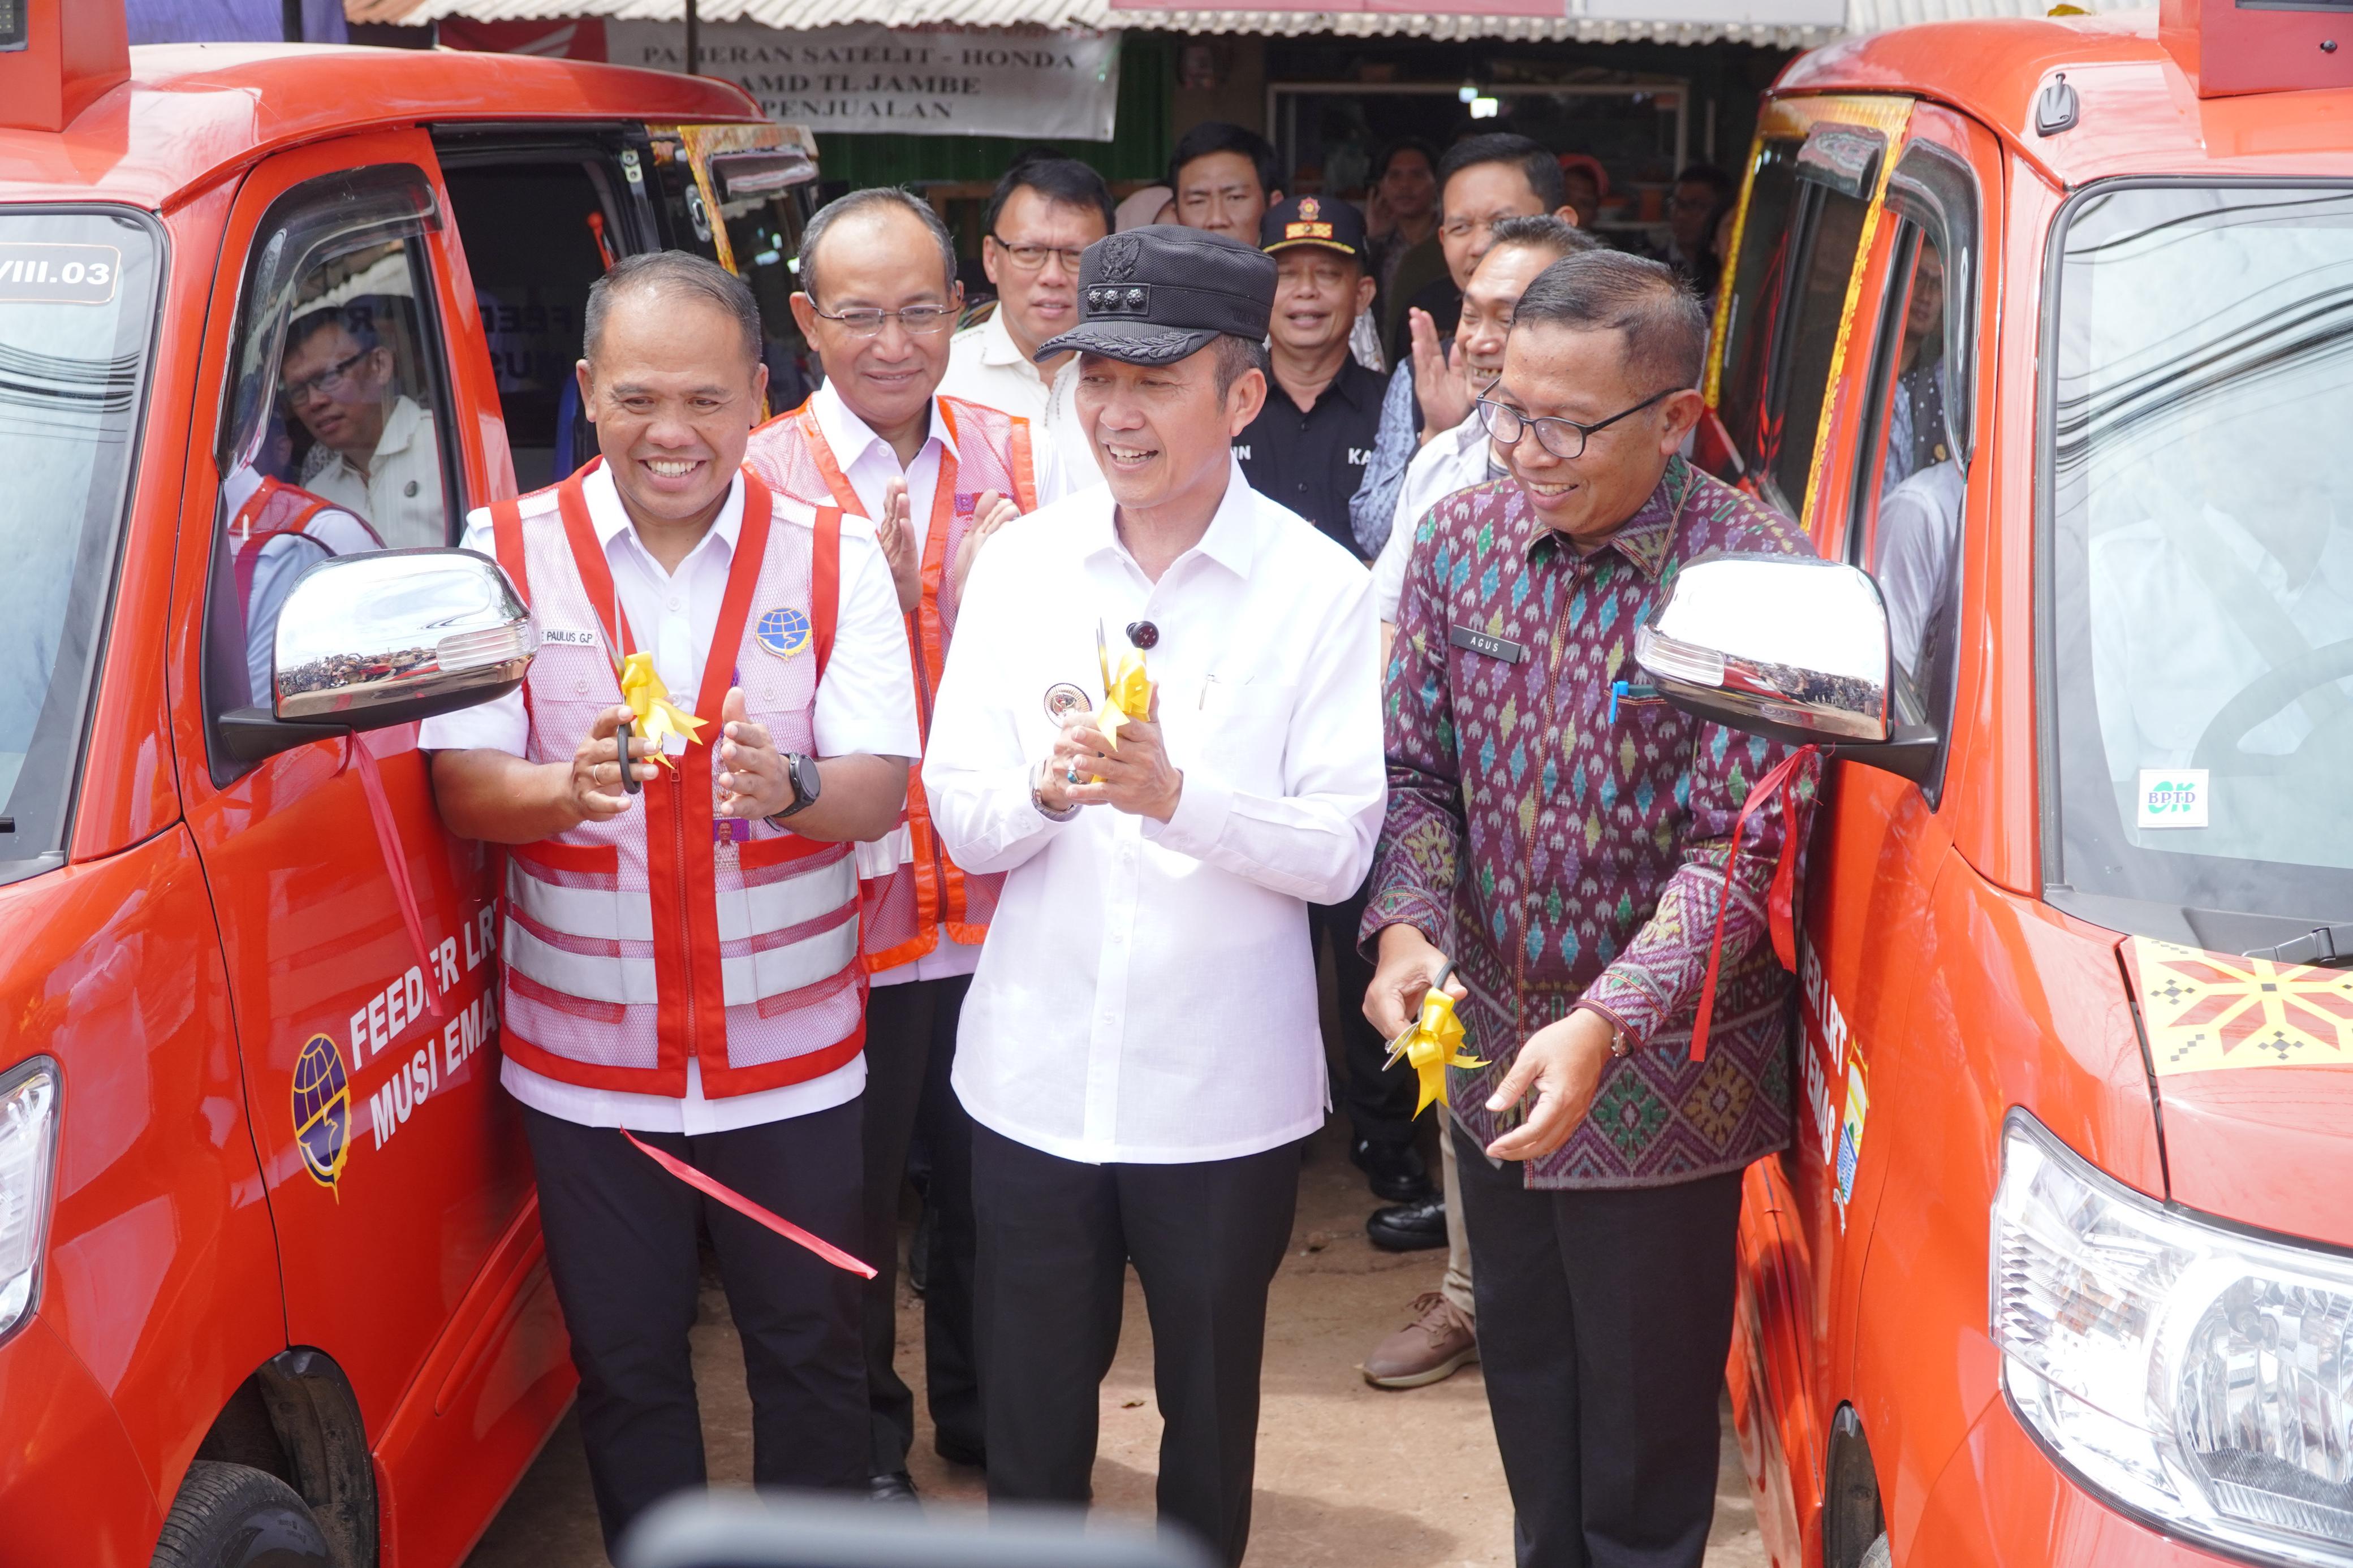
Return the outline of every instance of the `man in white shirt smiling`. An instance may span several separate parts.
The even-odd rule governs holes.
[[[1386,796],[1373,618],[1364,568],[1303,519],[1251,491],[1227,448],[1265,397],[1262,350],[1276,280],[1272,258],[1219,235],[1155,226],[1099,241],[1082,261],[1080,324],[1041,351],[1081,353],[1079,403],[1108,479],[1001,533],[976,564],[936,710],[923,777],[943,839],[967,871],[1005,873],[1003,894],[963,1016],[955,1086],[975,1122],[973,1169],[980,1245],[976,1299],[992,1500],[1082,1502],[1090,1496],[1100,1384],[1117,1344],[1125,1265],[1135,1263],[1152,1320],[1163,1419],[1158,1508],[1236,1564],[1247,1545],[1267,1288],[1290,1238],[1301,1141],[1323,1123],[1327,1094],[1306,905],[1346,897],[1365,875]],[[1158,692],[1153,719],[1121,724],[1114,742],[1093,729],[1099,627],[1114,647],[1143,647]]]
[[[509,846],[500,1000],[501,1083],[523,1108],[550,1270],[581,1377],[580,1426],[607,1551],[643,1510],[706,1475],[688,1338],[697,1310],[697,1218],[712,1233],[742,1339],[753,1406],[754,1484],[863,1490],[870,1477],[857,1278],[676,1180],[647,1150],[691,1164],[840,1249],[860,1248],[864,1016],[851,844],[884,832],[899,809],[916,735],[907,651],[888,570],[866,524],[771,495],[740,463],[765,384],[758,310],[745,284],[705,258],[661,251],[625,258],[591,289],[579,378],[603,461],[553,488],[473,514],[465,544],[495,556],[533,607],[543,640],[521,692],[422,724],[440,816],[453,834]],[[624,660],[641,658],[702,729],[654,764],[643,731],[621,746]]]

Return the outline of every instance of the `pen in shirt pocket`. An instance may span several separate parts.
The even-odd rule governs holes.
[[[1614,724],[1617,719],[1620,700],[1654,700],[1660,695],[1655,686],[1630,682],[1620,679],[1611,685],[1608,721]]]

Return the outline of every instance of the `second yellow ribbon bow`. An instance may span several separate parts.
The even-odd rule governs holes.
[[[1152,688],[1142,652],[1131,649],[1123,654],[1116,673],[1106,675],[1107,695],[1095,714],[1094,725],[1116,749],[1117,730],[1125,722],[1145,721],[1151,711]]]
[[[1400,1055],[1413,1067],[1419,1077],[1419,1099],[1414,1113],[1417,1117],[1434,1101],[1445,1100],[1445,1068],[1450,1066],[1474,1069],[1487,1064],[1461,1050],[1466,1032],[1455,1011],[1453,999],[1442,990],[1442,980],[1425,992],[1418,1018],[1392,1047],[1392,1059]]]
[[[625,701],[635,717],[638,735],[650,744],[652,757],[675,770],[676,765],[661,744],[666,736],[676,733],[689,743],[700,742],[699,730],[705,722],[670,702],[667,687],[655,669],[649,653],[635,652],[626,655],[620,675],[620,687]]]

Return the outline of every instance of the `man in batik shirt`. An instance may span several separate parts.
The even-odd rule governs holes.
[[[1697,300],[1661,264],[1604,250],[1553,263],[1520,298],[1498,382],[1479,405],[1509,476],[1455,494],[1419,521],[1386,692],[1390,797],[1363,935],[1380,961],[1366,1012],[1387,1036],[1399,1032],[1446,956],[1477,1069],[1451,1069],[1450,1083],[1486,1385],[1514,1510],[1520,1568],[1700,1563],[1712,1512],[1717,1451],[1716,1397],[1730,1337],[1740,1169],[1788,1142],[1790,1116],[1782,972],[1767,938],[1765,900],[1781,840],[1778,813],[1752,816],[1732,873],[1711,1039],[1696,1061],[1691,1038],[1740,806],[1782,749],[1694,719],[1657,698],[1630,656],[1634,631],[1685,563],[1711,551],[1811,552],[1795,526],[1675,456],[1696,419],[1706,322]]]

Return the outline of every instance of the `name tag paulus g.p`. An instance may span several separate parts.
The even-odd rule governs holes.
[[[1525,659],[1527,650],[1520,644],[1460,626],[1451,627],[1449,639],[1451,645],[1482,655],[1515,664]]]

